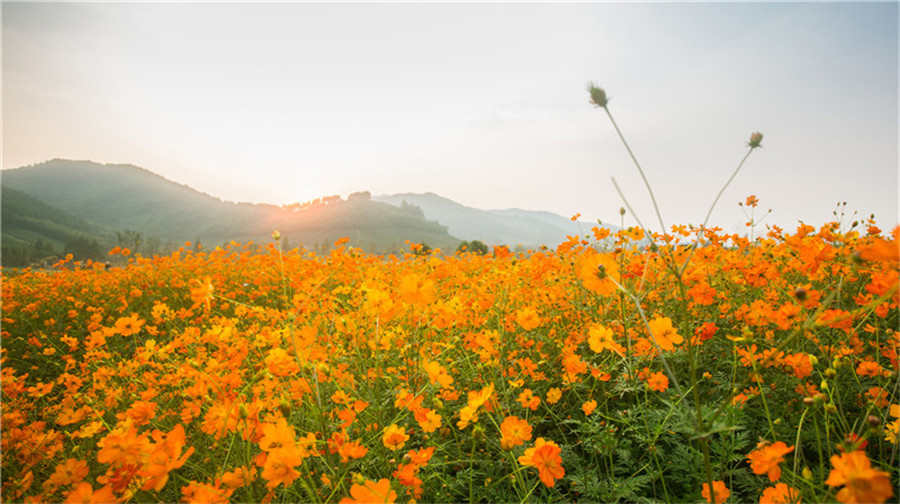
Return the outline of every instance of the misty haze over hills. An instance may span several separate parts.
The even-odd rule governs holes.
[[[554,247],[566,240],[567,236],[587,234],[596,223],[574,222],[570,219],[550,212],[517,209],[485,210],[465,206],[431,192],[422,194],[406,193],[374,196],[373,200],[389,203],[400,207],[404,202],[421,208],[426,218],[439,222],[447,227],[450,234],[464,240],[477,240],[490,244],[503,244],[513,247],[536,248],[543,245]],[[603,224],[612,229],[619,228]]]
[[[187,241],[213,246],[231,242],[270,241],[272,230],[280,230],[287,247],[299,246],[322,253],[338,238],[350,238],[350,245],[374,253],[395,253],[408,248],[407,241],[453,252],[462,240],[477,240],[489,245],[505,245],[515,248],[555,247],[570,235],[588,233],[592,224],[579,223],[549,212],[518,210],[482,210],[464,206],[432,193],[383,195],[374,198],[366,191],[351,194],[347,199],[329,195],[308,203],[285,206],[227,202],[164,178],[141,167],[56,159],[48,162],[2,171],[2,240],[4,265],[24,265],[47,256],[72,253],[78,258],[100,258],[116,244],[146,255],[171,252]]]

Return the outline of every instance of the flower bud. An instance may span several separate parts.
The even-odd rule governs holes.
[[[814,476],[813,473],[809,467],[807,466],[806,468],[805,466],[801,473],[802,477],[806,480],[812,480],[813,476]]]
[[[280,240],[281,236],[281,234],[278,230],[274,230],[272,233],[272,238],[276,241]]]
[[[756,132],[750,135],[750,140],[747,145],[751,148],[756,148],[761,146],[761,142],[763,137],[762,133]]]
[[[479,424],[476,424],[473,430],[473,437],[476,441],[480,441],[484,438],[485,430],[483,426]]]
[[[588,88],[591,98],[590,102],[602,108],[607,108],[608,98],[604,90],[591,83]]]
[[[291,406],[289,402],[285,399],[281,399],[277,407],[282,414],[285,418],[289,418],[291,411]]]

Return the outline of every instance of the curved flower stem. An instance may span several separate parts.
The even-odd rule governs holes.
[[[667,233],[654,193],[640,165],[616,123],[607,106],[603,106],[616,131],[637,168],[649,193],[663,234]]]
[[[678,275],[679,277],[683,274],[697,249],[699,248],[703,241],[704,231],[708,223],[714,209],[725,190],[727,188],[737,175],[750,155],[756,147],[751,146],[738,165],[726,183],[722,186],[708,211],[703,223],[700,228],[697,242],[688,257],[685,261],[680,270]]]

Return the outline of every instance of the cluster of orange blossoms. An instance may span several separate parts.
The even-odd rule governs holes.
[[[2,271],[2,491],[6,502],[207,502],[254,501],[393,502],[402,496],[410,501],[653,500],[727,502],[887,502],[897,496],[898,388],[898,230],[886,238],[871,220],[864,234],[832,222],[817,230],[802,224],[793,234],[774,228],[759,240],[680,226],[645,248],[645,231],[594,229],[593,240],[576,237],[556,249],[515,254],[502,247],[489,254],[371,256],[340,243],[325,256],[301,250],[282,252],[276,243],[238,245],[145,258],[135,251],[113,250],[116,267],[62,260],[53,270]],[[702,232],[703,247],[683,245]],[[705,441],[716,456],[702,458]]]

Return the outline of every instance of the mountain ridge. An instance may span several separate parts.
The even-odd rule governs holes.
[[[276,228],[284,237],[284,245],[301,245],[316,251],[324,251],[338,238],[349,237],[351,245],[373,253],[394,253],[404,248],[408,243],[424,243],[451,253],[462,240],[522,249],[557,246],[571,235],[586,233],[585,225],[551,212],[514,208],[487,210],[469,207],[432,192],[373,196],[367,191],[353,193],[345,200],[338,196],[327,196],[307,203],[278,206],[270,204],[226,201],[132,164],[104,164],[81,160],[56,159],[2,171],[4,257],[13,252],[10,247],[29,247],[41,241],[43,248],[59,254],[71,248],[73,239],[97,243],[91,250],[128,244],[146,254],[165,252],[187,241],[220,244],[232,241],[268,241]],[[16,257],[29,256],[16,249]],[[30,207],[34,215],[24,218]]]

